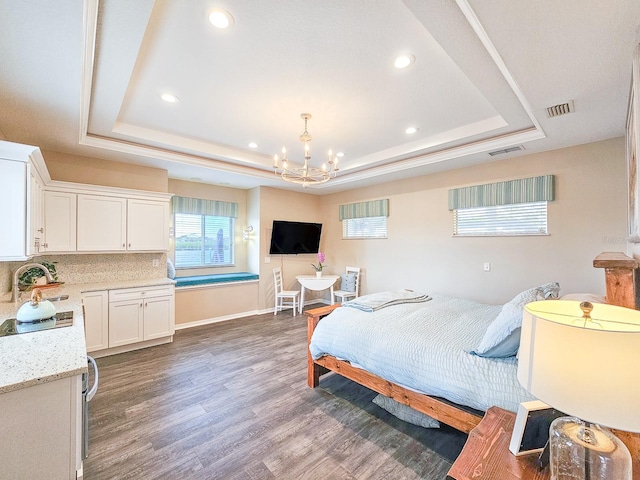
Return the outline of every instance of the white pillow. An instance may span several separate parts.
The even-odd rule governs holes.
[[[174,279],[176,275],[176,272],[175,267],[173,263],[170,259],[167,259],[167,277],[170,279]]]
[[[483,357],[496,358],[515,356],[519,348],[523,309],[525,304],[535,301],[557,298],[559,293],[560,287],[557,282],[553,282],[520,292],[511,301],[504,305],[501,311],[488,327],[478,347],[470,353]]]
[[[439,428],[440,424],[439,421],[427,415],[417,411],[408,406],[398,402],[391,398],[378,393],[378,395],[371,401],[398,418],[409,423],[426,428]]]

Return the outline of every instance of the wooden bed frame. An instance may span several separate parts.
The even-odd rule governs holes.
[[[313,388],[318,386],[321,375],[333,371],[378,393],[382,394],[455,428],[466,433],[470,432],[482,419],[484,412],[471,410],[443,399],[414,392],[361,369],[351,366],[349,362],[339,360],[331,356],[324,356],[314,361],[308,349],[308,385]],[[621,253],[613,252],[606,252],[597,256],[593,262],[594,268],[605,268],[606,297],[608,303],[636,309],[638,294],[638,284],[635,280],[639,272],[640,262]],[[321,319],[340,306],[340,303],[304,311],[308,318],[308,345],[315,328]],[[626,443],[636,460],[640,455],[640,435],[617,431],[615,432]]]

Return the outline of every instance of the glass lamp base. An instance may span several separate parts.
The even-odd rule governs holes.
[[[594,424],[586,423],[575,417],[560,417],[552,422],[550,429],[550,464],[552,480],[632,480],[631,456],[625,444],[608,430]]]

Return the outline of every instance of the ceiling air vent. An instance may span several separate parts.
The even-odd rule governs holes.
[[[490,156],[494,156],[498,155],[505,154],[517,151],[524,150],[524,148],[521,144],[520,146],[516,146],[510,147],[503,149],[490,152],[489,153]]]
[[[568,114],[575,111],[574,104],[573,100],[569,101],[569,102],[549,107],[547,107],[547,116],[550,118]]]

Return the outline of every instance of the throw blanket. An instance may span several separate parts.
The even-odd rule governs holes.
[[[426,294],[422,294],[407,290],[401,291],[391,291],[383,292],[362,296],[350,301],[344,302],[341,306],[355,308],[367,312],[373,312],[389,306],[408,303],[415,303],[426,302],[432,298]]]

